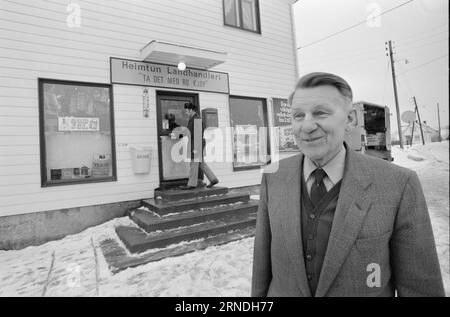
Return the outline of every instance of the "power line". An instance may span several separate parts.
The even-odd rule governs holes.
[[[439,60],[443,58],[448,56],[450,54],[447,54],[440,56],[436,58],[422,64],[420,64],[417,66],[413,68],[407,70],[402,73],[397,75],[398,76],[404,75],[404,74],[409,72],[411,71],[427,65]]]
[[[307,62],[312,61],[318,61],[322,60],[335,59],[338,57],[343,56],[351,58],[358,57],[366,54],[370,56],[377,54],[378,51],[381,46],[379,40],[373,42],[367,43],[370,45],[364,45],[364,48],[359,48],[355,50],[355,48],[342,49],[334,48],[330,50],[321,50],[322,54],[315,54],[311,57],[302,57],[302,60]],[[422,33],[412,37],[407,37],[396,41],[396,44],[401,44],[402,50],[409,50],[413,49],[420,48],[431,45],[431,44],[444,43],[448,42],[448,38],[443,38],[430,42],[430,39],[442,35],[440,34],[448,33],[448,29],[444,31],[440,31],[437,33],[428,34]],[[425,33],[430,33],[431,28],[430,30]],[[436,27],[432,28],[432,29],[436,29]]]
[[[407,76],[405,76],[401,79],[403,80],[399,80],[399,83],[403,85],[407,88],[409,92],[411,97],[415,95],[414,94],[409,83],[409,80]],[[398,63],[398,65],[401,69],[403,72],[404,68],[403,65],[400,63]],[[398,74],[397,77],[398,79]]]
[[[367,58],[374,57],[383,58],[383,56],[379,52],[383,53],[381,49],[372,49],[371,51],[363,52],[347,53],[343,52],[339,52],[325,56],[319,56],[321,57],[316,56],[308,57],[302,57],[302,60],[309,63],[313,62],[330,61],[334,61],[344,59],[350,59]]]
[[[379,54],[379,44],[377,48],[368,48],[361,50],[354,50],[350,52],[349,50],[344,51],[336,50],[333,52],[329,51],[328,54],[316,55],[309,57],[302,57],[303,65],[308,64],[315,64],[323,62],[344,60],[349,59],[353,60],[363,58],[371,59],[375,59]],[[411,43],[408,45],[402,46],[398,49],[400,53],[406,52],[423,48],[425,47],[428,48],[432,45],[439,44],[445,44],[448,39],[438,39],[438,40],[421,42],[420,40],[415,43]]]
[[[411,43],[412,44],[402,46],[400,47],[401,51],[408,51],[414,49],[425,47],[429,47],[430,45],[437,44],[446,44],[448,43],[448,39],[444,38],[446,39],[440,39],[429,42],[417,43],[415,43],[420,45],[415,45]]]
[[[407,43],[420,41],[427,40],[434,37],[444,34],[448,35],[449,30],[444,30],[442,31],[436,32],[429,34],[421,34],[417,36],[411,37],[402,37],[402,39],[395,41],[398,43],[403,44],[407,44]]]
[[[329,35],[325,37],[310,43],[306,45],[297,47],[297,49],[304,48],[311,46],[318,43],[347,31],[354,28],[367,23],[367,19],[356,24],[346,28],[342,30]],[[378,15],[372,17],[372,18],[376,18],[381,16],[392,11],[401,7],[414,1],[415,0],[410,0],[406,2],[388,10],[383,12]]]
[[[350,53],[360,55],[359,53],[369,52],[374,52],[381,47],[381,43],[380,39],[375,41],[365,42],[364,48],[359,48],[355,50],[355,48],[339,49],[336,47],[332,49],[328,50],[321,50],[322,54],[314,54],[314,57],[310,58],[306,58],[309,60],[314,59],[312,60],[324,58],[333,57],[337,55]],[[429,40],[434,37],[438,36],[442,34],[448,33],[448,30],[441,31],[437,32],[432,32],[434,29],[445,26],[448,24],[443,24],[431,28],[427,31],[422,33],[407,37],[402,37],[402,39],[396,41],[397,44],[406,44],[406,47],[419,44]],[[441,42],[447,39],[442,39]]]
[[[333,49],[327,50],[325,50],[321,49],[320,52],[325,54],[316,54],[315,53],[313,57],[305,58],[309,60],[312,59],[320,59],[332,57],[339,55],[346,55],[344,56],[353,55],[358,55],[366,53],[374,53],[379,54],[375,52],[380,49],[384,43],[384,41],[378,41],[378,43],[373,45],[364,45],[364,48],[360,49],[351,48],[345,49],[340,49],[340,47],[333,47]],[[300,54],[302,53],[304,52],[300,52]]]
[[[398,41],[400,41],[412,39],[429,35],[429,33],[435,34],[436,31],[434,31],[442,28],[446,28],[446,29],[442,31],[438,31],[438,33],[444,32],[448,32],[448,22],[440,24],[430,27],[429,27],[423,32],[418,33],[416,32],[410,34],[402,38],[403,39]]]

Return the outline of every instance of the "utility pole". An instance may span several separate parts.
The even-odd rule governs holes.
[[[439,137],[439,142],[442,142],[441,132],[440,119],[439,104],[440,103],[437,103],[437,107],[438,119]]]
[[[398,130],[400,146],[403,150],[403,143],[401,127],[400,114],[398,99],[397,90],[396,80],[395,71],[394,61],[393,57],[392,44],[391,40],[387,43],[389,47],[389,53],[391,65],[392,74],[393,82],[394,94],[396,107],[397,119]]]
[[[419,112],[417,105],[416,99],[415,96],[413,98],[415,106],[415,111],[417,112],[419,123],[421,133],[422,141],[423,145],[425,145],[423,133],[422,125]]]

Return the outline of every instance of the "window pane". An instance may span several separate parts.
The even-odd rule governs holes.
[[[189,171],[190,163],[185,161],[175,162],[172,158],[172,149],[175,143],[180,141],[172,139],[168,134],[178,127],[187,127],[189,119],[184,108],[184,104],[187,102],[194,102],[187,97],[185,100],[162,99],[160,100],[162,119],[162,133],[166,135],[161,136],[161,154],[163,165],[163,180],[171,180],[185,178],[189,178]]]
[[[235,97],[230,97],[230,106],[231,124],[234,130],[233,141],[233,152],[234,158],[233,167],[240,167],[259,166],[266,163],[265,156],[267,154],[267,140],[264,129],[259,129],[262,127],[267,127],[267,123],[265,114],[266,110],[262,99],[246,99]]]
[[[250,30],[257,31],[256,12],[256,7],[255,0],[242,0],[242,7],[243,23],[243,27]]]
[[[45,141],[46,175],[47,183],[59,183],[113,177],[112,162],[112,154],[110,106],[110,88],[102,86],[90,86],[71,84],[42,83]]]
[[[237,0],[224,0],[225,21],[225,24],[236,26],[240,27],[239,16],[239,8]]]
[[[189,119],[184,108],[185,103],[189,102],[189,100],[181,100],[161,99],[162,124],[162,129],[170,132],[177,127],[186,127],[188,123]]]

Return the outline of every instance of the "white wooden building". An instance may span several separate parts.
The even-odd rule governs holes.
[[[26,245],[65,235],[122,214],[128,204],[153,196],[154,189],[166,181],[180,178],[184,170],[164,164],[163,139],[169,140],[167,124],[171,114],[178,116],[181,105],[188,99],[197,103],[201,109],[217,109],[218,128],[252,125],[272,126],[273,122],[272,98],[286,98],[295,84],[297,68],[291,0],[83,0],[73,1],[51,0],[1,0],[0,11],[0,227],[0,249],[16,247],[16,240]],[[241,168],[232,162],[215,162],[209,164],[218,177],[222,186],[235,187],[259,184],[261,177],[260,169]],[[151,149],[150,172],[137,174],[132,165],[131,149]],[[184,62],[189,73],[177,73],[178,62]],[[246,119],[241,113],[246,106],[250,110]],[[233,139],[223,146],[233,147]],[[191,81],[183,86],[183,80],[190,77]],[[215,75],[217,83],[208,85]],[[145,82],[144,74],[152,78]]]

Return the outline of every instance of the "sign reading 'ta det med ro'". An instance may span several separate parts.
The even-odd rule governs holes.
[[[222,93],[229,93],[228,74],[226,73],[187,68],[182,71],[175,66],[138,61],[115,58],[110,57],[111,77],[111,84],[124,84],[161,87],[169,88],[204,91]]]

